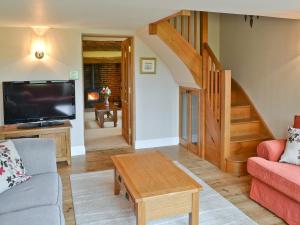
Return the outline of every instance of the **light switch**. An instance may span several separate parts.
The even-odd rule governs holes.
[[[76,70],[72,70],[74,71],[70,71],[69,75],[69,79],[72,80],[78,80],[79,78],[79,72]]]

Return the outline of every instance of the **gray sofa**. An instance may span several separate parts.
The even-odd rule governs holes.
[[[27,174],[33,176],[30,180],[21,184],[17,185],[10,189],[0,194],[0,225],[65,225],[64,218],[62,200],[62,185],[61,180],[57,172],[56,164],[55,147],[53,140],[28,138],[25,139],[17,139],[13,141],[24,164]]]

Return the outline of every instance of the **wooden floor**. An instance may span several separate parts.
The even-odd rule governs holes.
[[[189,169],[232,203],[260,225],[275,225],[286,224],[273,214],[248,198],[250,186],[250,177],[246,176],[238,178],[222,172],[217,168],[208,162],[200,159],[196,156],[188,152],[183,148],[179,146],[174,146],[170,147],[166,147],[153,149],[150,150],[158,150],[173,160],[177,160]],[[86,156],[77,156],[72,158],[72,166],[70,167],[63,163],[58,165],[58,169],[63,181],[64,212],[66,221],[66,225],[75,225],[73,206],[71,192],[71,188],[69,176],[74,173],[83,173],[93,171],[112,169],[113,165],[110,156],[116,154],[121,154],[131,152],[131,149],[122,149],[118,150],[113,150],[88,152]]]

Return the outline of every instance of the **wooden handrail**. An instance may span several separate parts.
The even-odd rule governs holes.
[[[182,10],[178,12],[164,18],[152,23],[153,24],[158,24],[165,21],[168,21],[179,16],[181,17],[182,16],[189,16],[191,15],[191,11],[189,10]]]
[[[212,50],[206,42],[204,45],[204,49],[206,50],[209,56],[212,60],[218,70],[222,70],[222,66],[221,64],[215,55]]]

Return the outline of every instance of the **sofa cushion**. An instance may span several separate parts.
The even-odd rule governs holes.
[[[294,126],[292,127],[300,129],[300,115],[295,115],[294,120]]]
[[[27,181],[31,177],[25,175],[25,170],[21,159],[15,147],[14,143],[10,140],[5,140],[7,141],[0,141],[0,193],[20,183]]]
[[[285,194],[291,198],[296,200],[296,201],[300,202],[300,175],[299,177],[300,171],[300,166],[283,163],[269,161],[259,157],[252,157],[248,159],[247,168],[249,174],[267,184],[277,190]]]
[[[284,152],[279,161],[279,162],[283,162],[298,165],[300,165],[300,129],[297,128],[293,128],[289,127],[288,132],[288,138],[286,144],[286,146]]]
[[[64,219],[63,215],[60,210],[59,207],[55,206],[40,206],[42,207],[32,208],[5,214],[1,214],[0,217],[1,225],[63,225],[64,223]]]
[[[0,214],[25,209],[32,207],[42,206],[49,205],[61,205],[62,193],[62,187],[60,178],[57,173],[47,173],[47,174],[34,175],[31,179],[8,190],[0,194],[0,202],[5,204],[1,204],[0,210]]]

